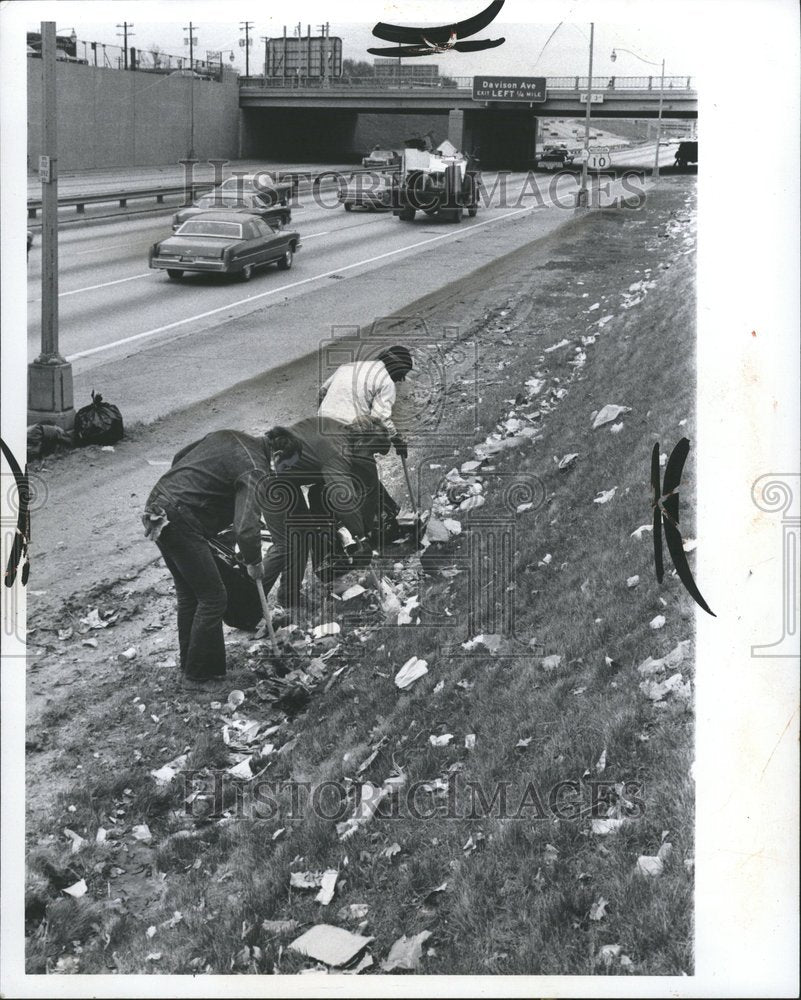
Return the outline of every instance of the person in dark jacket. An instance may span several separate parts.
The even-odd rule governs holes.
[[[287,522],[307,510],[302,494],[294,485],[275,492],[271,450],[265,436],[258,438],[230,430],[214,431],[176,453],[170,469],[159,479],[148,498],[143,519],[146,536],[155,541],[174,580],[177,595],[180,667],[187,679],[202,681],[224,676],[226,663],[222,624],[228,596],[207,540],[233,523],[236,540],[251,580],[262,580],[267,593],[281,574],[284,604],[297,605],[308,552],[293,545]],[[270,530],[274,542],[262,564],[261,537],[262,516]]]
[[[365,461],[376,453],[387,454],[391,445],[390,435],[380,421],[363,417],[349,425],[327,417],[317,416],[302,420],[288,427],[275,427],[266,434],[273,453],[278,478],[308,487],[308,503],[310,515],[320,527],[316,537],[311,539],[314,566],[319,573],[332,554],[335,534],[340,527],[346,528],[353,541],[352,557],[356,566],[367,567],[372,557],[372,547],[368,535],[376,516],[378,501],[378,477],[369,473],[370,463]]]

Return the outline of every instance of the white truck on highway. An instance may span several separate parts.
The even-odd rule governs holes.
[[[404,150],[396,185],[393,212],[401,222],[413,221],[418,210],[422,211],[428,216],[438,217],[446,221],[461,222],[465,211],[473,218],[478,212],[478,188],[481,172],[471,166],[470,160],[446,139],[434,150],[408,148]]]

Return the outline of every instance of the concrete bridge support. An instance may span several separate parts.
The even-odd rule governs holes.
[[[242,109],[240,127],[239,158],[269,159],[301,162],[348,162],[353,159],[358,115],[356,111],[335,111],[324,109],[263,108],[259,109]]]

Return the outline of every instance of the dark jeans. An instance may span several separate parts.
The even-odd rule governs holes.
[[[227,604],[227,593],[214,561],[210,547],[202,534],[185,522],[171,515],[169,524],[165,527],[156,543],[174,580],[177,598],[177,614],[181,670],[189,677],[200,679],[223,676],[226,669],[226,662],[222,623]]]
[[[299,485],[288,478],[275,482],[272,491],[268,490],[263,499],[262,515],[270,533],[272,543],[263,561],[263,584],[265,593],[269,594],[279,576],[281,580],[277,597],[279,604],[288,609],[297,609],[300,602],[301,587],[305,571],[311,539],[318,530],[317,524],[310,519],[309,510]]]

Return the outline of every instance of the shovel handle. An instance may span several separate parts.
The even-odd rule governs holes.
[[[280,655],[274,630],[272,625],[271,616],[263,586],[261,579],[255,579],[255,583],[262,608],[267,630],[273,653],[276,657]]]
[[[418,512],[415,500],[408,468],[406,458],[405,456],[401,456],[401,461],[412,508],[417,517]]]

